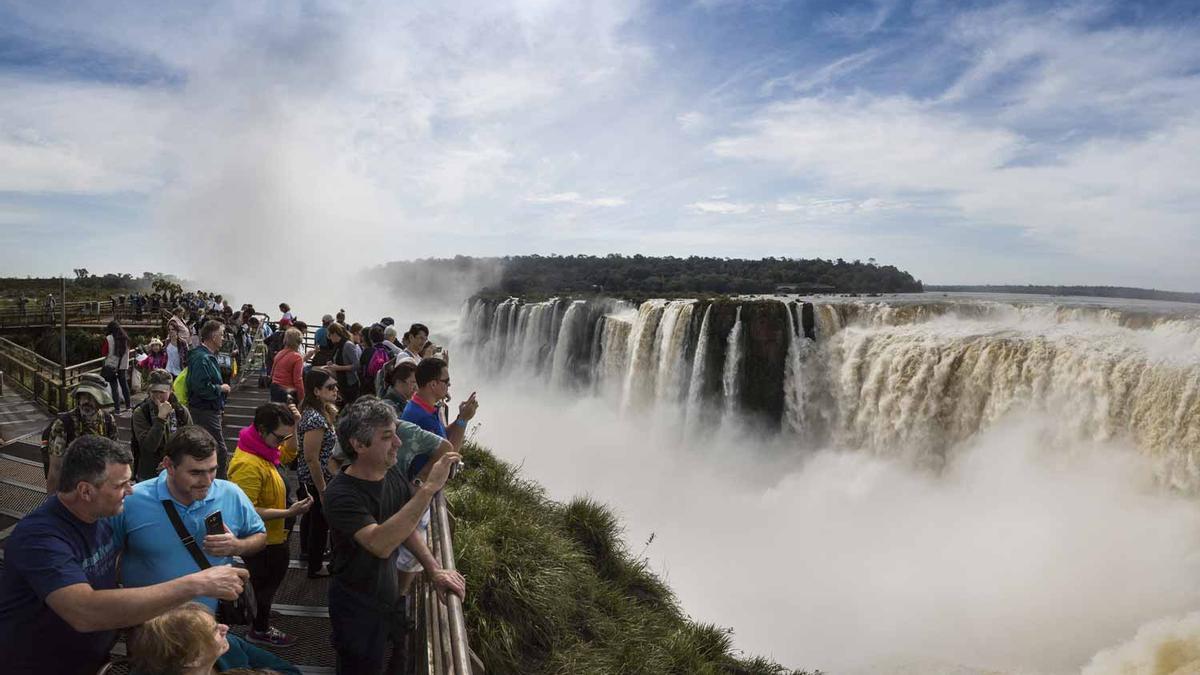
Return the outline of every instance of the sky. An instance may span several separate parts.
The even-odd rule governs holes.
[[[158,3],[0,2],[0,275],[163,271],[198,279],[265,278],[289,260],[295,270],[346,270],[392,260],[435,256],[557,253],[874,258],[930,283],[1062,283],[1200,289],[1200,31],[1197,2],[1012,2],[705,0],[669,3],[604,1]]]

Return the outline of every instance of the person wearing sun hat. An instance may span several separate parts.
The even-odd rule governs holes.
[[[166,369],[168,361],[168,356],[164,348],[163,342],[158,337],[153,337],[147,345],[147,353],[144,359],[137,364],[149,371],[157,369]]]
[[[113,415],[104,409],[113,404],[108,382],[97,373],[84,373],[73,391],[75,406],[72,410],[58,414],[44,436],[44,466],[48,494],[53,494],[58,489],[58,480],[64,454],[68,445],[78,437],[88,435],[103,436],[115,440],[118,435]]]
[[[157,475],[168,439],[180,428],[193,423],[189,411],[174,399],[172,386],[173,376],[165,369],[154,369],[147,376],[148,395],[133,411],[131,422],[132,426],[131,445],[135,462],[135,475],[138,481],[153,479]]]

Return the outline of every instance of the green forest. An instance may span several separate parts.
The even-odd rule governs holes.
[[[481,275],[481,294],[513,295],[525,297],[569,293],[601,293],[610,295],[665,296],[700,293],[723,294],[771,293],[779,291],[806,293],[824,292],[861,293],[922,292],[922,284],[910,274],[891,265],[878,265],[875,261],[808,259],[771,257],[754,260],[708,257],[665,257],[609,254],[604,256],[574,255],[536,255],[489,258],[456,257],[452,259],[428,259],[392,262],[374,269],[388,279],[420,279],[451,274],[464,275],[486,270],[491,273]]]

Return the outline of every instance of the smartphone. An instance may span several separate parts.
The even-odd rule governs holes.
[[[289,405],[295,405],[295,399],[293,393],[289,392],[286,395],[286,403]]]
[[[207,535],[220,535],[225,534],[225,530],[221,511],[217,510],[205,518],[205,527]]]

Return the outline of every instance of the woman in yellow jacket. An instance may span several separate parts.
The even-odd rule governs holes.
[[[286,506],[287,490],[279,465],[289,463],[296,455],[295,425],[300,416],[297,408],[279,403],[269,403],[256,408],[253,424],[241,430],[237,447],[228,469],[229,480],[242,488],[267,527],[267,546],[259,553],[243,557],[253,585],[257,602],[257,612],[254,623],[245,638],[253,643],[284,648],[294,644],[296,639],[269,625],[273,598],[288,569],[289,552],[284,521],[306,512],[312,505],[312,497],[293,503],[291,507]]]

